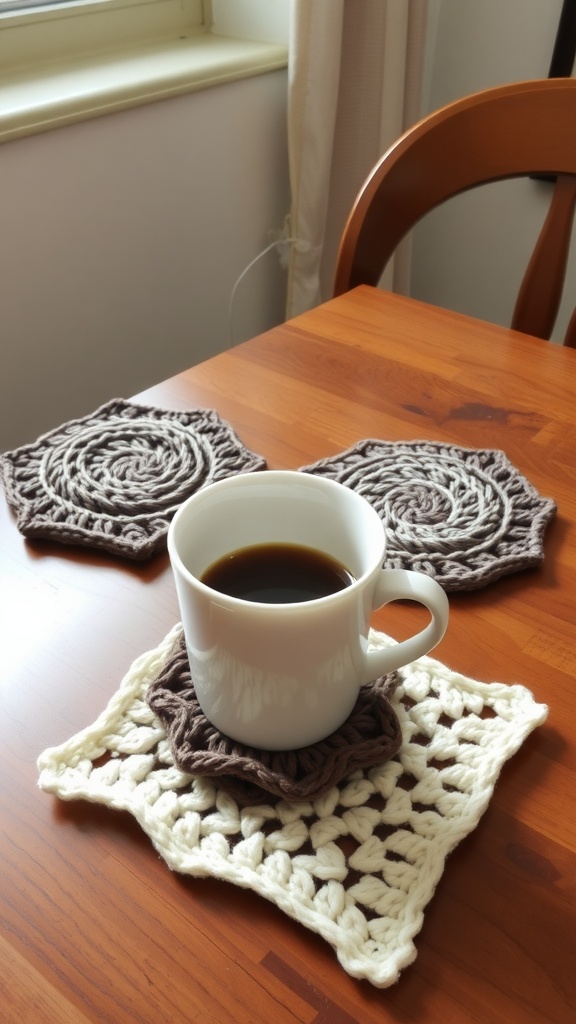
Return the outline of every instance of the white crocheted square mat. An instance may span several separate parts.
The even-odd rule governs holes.
[[[39,787],[65,800],[84,799],[132,813],[171,869],[190,875],[215,877],[253,890],[329,941],[346,972],[380,987],[390,986],[416,957],[414,938],[423,925],[423,913],[443,872],[446,857],[477,824],[488,803],[501,768],[548,712],[524,687],[481,683],[458,674],[428,656],[400,670],[401,682],[392,700],[402,726],[403,742],[398,754],[386,763],[355,772],[318,800],[291,805],[282,801],[242,808],[210,779],[184,774],[175,767],[163,727],[146,703],[146,690],[164,665],[181,628],[177,625],[158,647],[136,659],[106,709],[94,723],[59,746],[47,749],[38,759]],[[394,642],[381,633],[371,633],[375,646]]]

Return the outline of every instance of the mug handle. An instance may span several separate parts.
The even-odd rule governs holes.
[[[400,569],[384,569],[381,574],[376,586],[373,598],[373,609],[376,610],[396,600],[407,599],[423,604],[432,615],[432,620],[422,631],[407,639],[384,649],[376,649],[367,651],[365,659],[364,683],[370,682],[425,655],[440,642],[448,626],[449,609],[448,600],[444,591],[436,581],[420,572]]]

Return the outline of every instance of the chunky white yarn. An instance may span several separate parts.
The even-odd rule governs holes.
[[[476,826],[489,801],[501,767],[534,728],[545,720],[548,711],[524,687],[481,683],[458,674],[428,656],[399,671],[403,682],[392,699],[402,726],[403,744],[395,759],[366,771],[356,772],[319,799],[301,804],[273,802],[243,809],[209,779],[184,774],[175,767],[164,730],[145,700],[147,688],[160,672],[180,629],[178,625],[157,648],[136,659],[108,706],[95,723],[57,747],[48,748],[38,759],[40,787],[66,800],[83,799],[132,812],[170,868],[189,875],[218,877],[259,893],[332,944],[344,969],[354,977],[367,979],[379,987],[388,987],[417,956],[413,940],[423,924],[423,912],[443,872],[446,855]],[[379,647],[393,642],[375,631],[370,640]]]

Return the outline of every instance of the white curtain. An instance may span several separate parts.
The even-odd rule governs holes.
[[[289,48],[289,82],[288,133],[292,203],[286,228],[288,237],[302,240],[290,247],[287,316],[293,316],[331,297],[339,239],[348,213],[364,179],[387,146],[419,118],[428,0],[292,0]],[[404,258],[399,254],[386,286],[405,291],[409,264],[405,252]]]

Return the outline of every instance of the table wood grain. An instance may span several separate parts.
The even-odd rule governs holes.
[[[1,733],[0,1018],[8,1024],[158,1024],[229,1024],[371,1024],[449,1021],[455,1024],[571,1024],[576,1018],[576,721],[574,684],[576,659],[576,352],[416,302],[362,287],[144,392],[136,399],[172,409],[212,407],[231,423],[246,445],[266,457],[269,468],[297,468],[370,437],[392,440],[432,440],[502,450],[544,496],[555,498],[559,511],[546,532],[543,567],[508,576],[482,590],[450,596],[450,628],[434,655],[456,670],[487,682],[524,683],[551,712],[504,768],[488,809],[474,832],[451,855],[416,942],[418,957],[393,987],[382,991],[346,975],[328,944],[249,891],[208,879],[185,878],[170,872],[131,816],[86,803],[61,803],[37,789],[36,758],[45,747],[62,742],[99,715],[135,657],[158,644],[179,617],[166,554],[136,565],[103,554],[22,539],[2,497],[0,501],[0,727]],[[380,612],[373,624],[399,637],[412,629],[419,610],[403,606]]]

